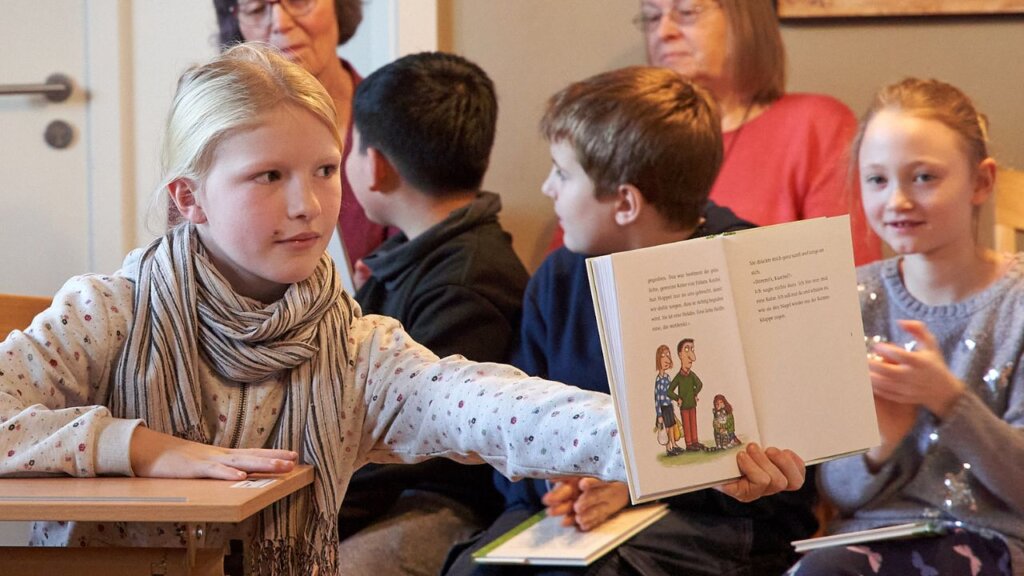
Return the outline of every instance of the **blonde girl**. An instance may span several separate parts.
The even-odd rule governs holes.
[[[535,379],[504,365],[472,363],[455,356],[441,360],[415,342],[389,317],[363,316],[343,288],[325,248],[339,215],[342,144],[331,99],[314,77],[267,46],[240,45],[182,75],[168,121],[164,147],[164,188],[186,221],[147,247],[130,253],[118,273],[73,277],[25,331],[16,331],[0,344],[0,475],[121,475],[242,479],[250,472],[280,472],[302,462],[315,466],[314,486],[275,504],[241,525],[207,525],[201,546],[221,548],[234,537],[248,542],[246,566],[254,574],[335,574],[345,559],[337,557],[337,512],[353,470],[368,462],[413,462],[436,456],[492,465],[509,476],[546,476],[576,472],[621,482],[624,475],[612,410],[607,396]],[[35,525],[32,540],[37,545],[113,546],[185,546],[179,527],[154,523],[126,524],[65,523]],[[737,498],[753,499],[787,484],[778,468],[750,467],[750,475],[730,487]]]
[[[996,166],[987,149],[987,123],[968,97],[952,85],[933,80],[908,79],[880,90],[863,121],[854,148],[865,211],[872,226],[897,257],[858,269],[865,334],[875,344],[869,363],[883,443],[866,454],[822,465],[820,485],[841,512],[831,531],[845,532],[916,521],[933,521],[945,531],[944,535],[831,548],[809,554],[790,571],[796,574],[919,574],[1024,575],[1024,492],[1019,485],[1024,473],[1024,373],[1019,364],[1024,348],[1024,271],[1020,255],[997,254],[976,243],[977,211],[995,187]]]

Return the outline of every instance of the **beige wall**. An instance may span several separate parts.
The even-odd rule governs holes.
[[[552,202],[540,193],[540,186],[550,167],[548,147],[538,134],[537,126],[547,98],[570,82],[610,69],[643,62],[640,34],[630,22],[637,5],[624,0],[453,0],[440,6],[450,6],[447,25],[451,43],[442,42],[442,47],[464,55],[481,65],[496,83],[499,100],[498,135],[484,187],[501,194],[504,206],[501,223],[513,234],[517,252],[531,271],[541,262],[553,222]]]
[[[516,250],[531,270],[540,264],[553,221],[550,202],[538,190],[550,166],[547,147],[536,131],[546,98],[569,82],[615,67],[644,63],[640,34],[630,23],[638,4],[627,0],[521,0],[505,1],[449,0],[441,2],[442,48],[458,52],[479,63],[493,77],[499,93],[500,111],[497,140],[485,187],[501,194],[505,204],[502,222],[514,234]],[[907,19],[783,24],[790,63],[790,90],[830,93],[844,101],[859,114],[877,86],[907,75],[934,76],[957,84],[973,95],[992,121],[992,135],[998,160],[1024,169],[1024,19],[1016,17],[960,19]]]
[[[790,90],[825,92],[844,100],[859,116],[877,87],[909,75],[936,78],[950,82],[964,90],[974,98],[978,107],[990,117],[994,156],[1003,164],[1024,169],[1024,17],[1003,16],[980,19],[885,19],[839,24],[784,24],[783,31],[789,58]]]

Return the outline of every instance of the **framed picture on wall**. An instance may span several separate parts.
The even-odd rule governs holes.
[[[787,19],[841,17],[917,16],[1006,14],[1013,13],[1024,14],[1024,0],[776,0],[780,18]]]

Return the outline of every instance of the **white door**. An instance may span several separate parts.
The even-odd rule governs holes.
[[[0,85],[43,83],[50,74],[60,73],[70,78],[74,86],[73,92],[65,102],[55,103],[40,95],[0,95],[0,262],[0,292],[52,295],[69,276],[86,271],[90,263],[88,194],[86,142],[88,138],[85,33],[85,1],[51,0],[5,3],[0,21]],[[63,148],[50,147],[43,138],[47,126],[60,121],[71,129],[71,141]]]

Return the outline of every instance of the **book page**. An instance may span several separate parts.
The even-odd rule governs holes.
[[[735,300],[762,438],[768,445],[792,449],[808,463],[874,446],[879,440],[868,371],[851,244],[848,217],[818,219],[750,230],[726,239]]]
[[[731,288],[720,241],[703,238],[608,256],[613,274],[618,317],[618,334],[605,339],[619,363],[610,362],[617,375],[610,380],[614,389],[631,483],[631,494],[635,502],[704,487],[737,477],[736,453],[746,442],[760,442],[731,295]]]

